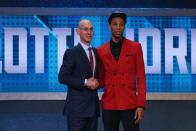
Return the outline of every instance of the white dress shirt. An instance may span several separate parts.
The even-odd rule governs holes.
[[[89,52],[88,48],[92,48],[90,44],[90,46],[88,46],[82,42],[80,40],[79,44],[80,43],[86,54],[88,58],[90,64],[90,61]],[[93,61],[93,76],[94,76],[96,64],[96,61],[94,52],[92,49]],[[86,85],[87,84],[87,80],[86,78],[84,84]]]

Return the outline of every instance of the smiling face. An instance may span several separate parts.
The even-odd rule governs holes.
[[[91,41],[93,37],[93,32],[94,34],[92,23],[88,20],[83,20],[81,21],[80,21],[77,31],[77,32],[80,37],[81,42],[82,42],[87,45],[89,46],[90,45],[90,41]]]
[[[113,41],[117,41],[121,39],[122,38],[125,27],[125,21],[120,17],[116,17],[112,19],[110,24],[110,28],[112,33],[112,37]]]

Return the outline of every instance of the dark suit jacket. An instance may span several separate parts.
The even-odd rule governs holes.
[[[63,58],[63,63],[60,69],[59,75],[58,78],[60,83],[63,84],[67,84],[68,86],[67,96],[65,104],[65,108],[64,113],[69,116],[70,116],[91,117],[97,115],[98,117],[99,113],[99,102],[98,95],[96,90],[93,91],[84,86],[84,82],[86,78],[87,79],[91,77],[91,70],[89,61],[87,56],[84,50],[80,44],[79,44],[71,49],[66,50],[66,51]],[[96,49],[92,48],[95,55],[96,60],[96,64],[98,63],[98,59]],[[94,77],[97,77],[97,64],[95,70]]]

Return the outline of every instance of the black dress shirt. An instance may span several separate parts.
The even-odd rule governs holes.
[[[116,61],[118,61],[118,60],[120,56],[122,46],[124,38],[122,38],[119,42],[115,43],[114,41],[110,40],[110,46],[111,52]]]

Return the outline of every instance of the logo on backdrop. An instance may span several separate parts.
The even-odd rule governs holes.
[[[190,29],[191,38],[187,40],[187,31],[182,28],[166,28],[161,31],[160,29],[156,28],[138,28],[138,40],[142,45],[143,52],[145,63],[146,69],[146,73],[151,74],[159,74],[163,73],[161,70],[164,70],[164,75],[165,74],[174,74],[174,58],[177,62],[180,74],[196,74],[196,58],[195,60],[196,52],[196,29]],[[0,59],[0,73],[16,73],[23,74],[28,73],[28,51],[29,37],[34,35],[35,74],[45,73],[45,67],[44,69],[45,61],[45,45],[44,37],[46,36],[50,37],[48,29],[42,28],[30,28],[28,31],[26,28],[6,27],[3,29],[4,35],[0,37],[4,37],[3,50],[4,57]],[[76,33],[76,29],[70,28],[52,28],[52,35],[56,37],[57,41],[57,49],[56,53],[58,66],[56,70],[60,70],[59,69],[61,65],[64,52],[67,48],[67,36],[73,35],[74,43],[77,44],[80,39]],[[134,40],[135,33],[133,28],[127,28],[125,33],[127,38]],[[17,62],[14,63],[14,49],[18,51],[15,54],[17,54]],[[187,55],[191,56],[191,66],[187,60]],[[191,48],[189,52],[188,49],[187,42],[191,43]],[[17,46],[14,46],[14,38],[17,38]],[[164,35],[164,39],[160,38]],[[160,58],[164,58],[163,60]]]

